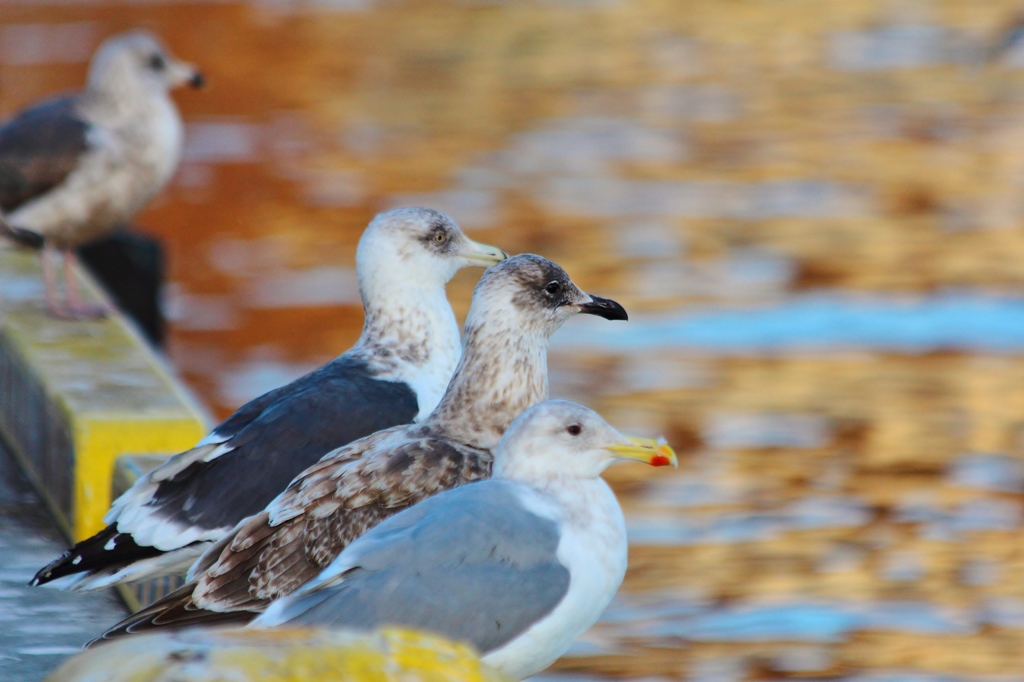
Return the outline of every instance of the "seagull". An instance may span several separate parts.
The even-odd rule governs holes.
[[[220,539],[243,518],[261,511],[296,475],[335,448],[386,428],[423,419],[431,413],[443,394],[461,354],[459,329],[444,288],[459,269],[469,266],[487,266],[507,258],[505,251],[469,240],[450,217],[426,208],[401,208],[378,215],[365,230],[358,245],[356,260],[365,318],[362,334],[355,346],[321,368],[245,404],[193,448],[174,457],[139,480],[115,501],[104,520],[108,527],[76,545],[37,573],[31,585],[53,582],[65,589],[95,589],[126,581],[143,579],[187,568],[212,542]]]
[[[385,430],[335,450],[301,473],[265,510],[245,520],[210,549],[190,568],[186,585],[125,620],[100,637],[106,639],[157,628],[219,623],[247,623],[272,601],[294,591],[320,573],[351,542],[384,519],[440,491],[491,476],[492,452],[508,427],[523,410],[548,398],[547,339],[568,319],[581,313],[625,321],[627,313],[618,303],[582,292],[559,265],[534,254],[519,254],[486,270],[476,288],[466,322],[463,356],[439,405],[424,422]]]
[[[103,308],[86,306],[81,300],[72,268],[76,258],[73,248],[106,235],[132,218],[167,184],[176,169],[182,150],[183,126],[179,113],[169,95],[170,90],[186,83],[196,88],[203,87],[203,77],[194,66],[173,58],[157,38],[146,31],[136,30],[110,37],[99,48],[90,65],[86,86],[81,93],[48,100],[25,110],[0,127],[0,210],[5,214],[0,232],[8,240],[41,249],[48,308],[53,315],[64,318],[99,317],[108,312]],[[54,250],[63,251],[67,304],[58,301],[52,258]]]
[[[529,408],[513,422],[495,451],[493,478],[446,491],[395,514],[353,542],[319,574],[296,591],[272,603],[249,627],[319,627],[369,629],[391,624],[420,629],[474,644],[484,662],[517,681],[542,671],[566,651],[573,640],[595,623],[623,581],[627,563],[626,531],[621,507],[600,473],[618,459],[640,460],[654,466],[677,465],[676,455],[664,441],[625,437],[589,408],[566,400],[550,400]]]

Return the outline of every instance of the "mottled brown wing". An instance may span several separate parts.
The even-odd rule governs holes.
[[[271,601],[298,588],[325,568],[349,543],[386,518],[411,505],[438,492],[490,476],[492,458],[490,452],[462,445],[434,435],[421,426],[401,440],[390,433],[367,445],[375,436],[352,445],[363,450],[356,457],[346,447],[304,472],[268,510],[246,521],[210,568],[198,577],[193,599],[200,607],[219,610],[263,610]]]
[[[0,209],[6,212],[14,211],[22,204],[62,183],[71,172],[77,168],[81,157],[89,149],[88,136],[90,126],[76,111],[74,97],[64,97],[42,103],[24,111],[0,127]]]

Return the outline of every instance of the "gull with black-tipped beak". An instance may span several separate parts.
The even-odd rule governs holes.
[[[464,266],[487,267],[508,257],[501,249],[471,241],[448,216],[430,209],[408,208],[381,213],[367,227],[357,248],[356,265],[365,316],[362,334],[355,346],[323,367],[245,404],[193,448],[144,476],[116,500],[104,520],[108,527],[78,544],[36,574],[33,585],[52,583],[66,589],[93,589],[182,570],[244,518],[261,511],[301,472],[332,450],[382,429],[425,419],[436,407],[460,358],[461,345],[458,325],[445,293],[446,283]]]
[[[583,292],[558,265],[537,255],[521,254],[488,269],[476,287],[466,322],[463,356],[439,405],[423,423],[387,429],[334,451],[302,473],[265,510],[244,521],[202,556],[191,569],[188,584],[109,630],[101,640],[157,628],[224,622],[247,623],[272,601],[290,593],[318,575],[352,541],[388,517],[443,490],[491,477],[492,452],[511,423],[523,410],[548,398],[547,346],[549,338],[567,320],[582,313],[620,321],[628,318],[619,303]]]

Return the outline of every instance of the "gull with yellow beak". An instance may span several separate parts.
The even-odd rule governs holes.
[[[507,259],[503,250],[470,240],[449,216],[427,208],[402,208],[379,214],[364,231],[356,253],[356,268],[364,310],[364,331],[355,346],[319,369],[256,398],[240,408],[199,443],[143,477],[115,501],[104,520],[109,526],[92,537],[82,541],[35,574],[33,585],[49,583],[67,589],[93,589],[182,570],[244,518],[260,511],[301,472],[332,450],[389,427],[423,421],[437,405],[462,355],[459,328],[445,293],[446,283],[463,267],[485,267]]]
[[[530,407],[511,424],[495,451],[493,478],[438,494],[391,517],[349,545],[331,564],[297,591],[272,603],[249,627],[306,626],[370,629],[386,624],[413,627],[474,644],[488,664],[515,680],[541,672],[567,650],[572,641],[595,623],[623,581],[627,562],[627,540],[622,510],[600,473],[617,459],[639,460],[653,466],[678,465],[674,451],[663,441],[625,437],[589,408],[569,401],[551,400]]]

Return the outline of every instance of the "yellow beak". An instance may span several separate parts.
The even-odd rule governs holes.
[[[675,451],[662,439],[653,439],[633,437],[628,437],[630,444],[615,445],[604,448],[621,458],[641,461],[655,467],[671,465],[678,468],[678,461]]]
[[[484,267],[488,267],[509,258],[508,254],[501,249],[493,246],[480,243],[471,240],[467,240],[467,245],[461,251],[461,256],[472,264]]]

